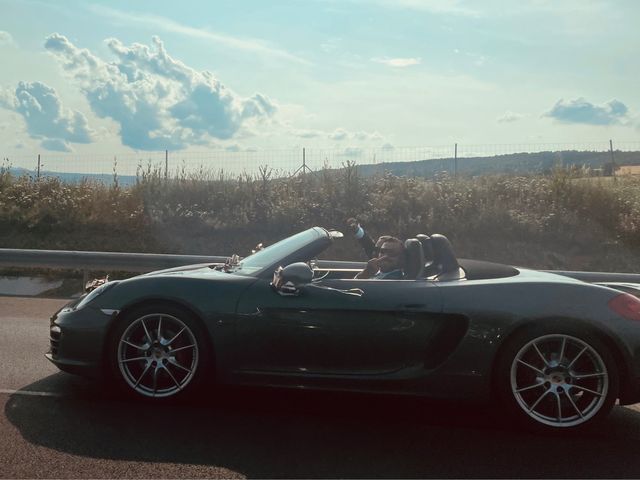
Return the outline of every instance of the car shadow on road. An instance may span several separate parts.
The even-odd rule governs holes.
[[[617,406],[601,428],[591,433],[571,437],[535,435],[518,430],[497,412],[477,405],[388,396],[245,388],[221,388],[208,392],[200,399],[179,404],[159,405],[119,399],[98,383],[59,373],[32,384],[10,397],[5,406],[5,415],[27,440],[33,444],[75,455],[101,459],[199,465],[223,467],[249,477],[322,477],[326,478],[399,477],[530,477],[640,477],[640,412]],[[52,384],[65,395],[59,398],[24,394],[29,391],[45,391]]]

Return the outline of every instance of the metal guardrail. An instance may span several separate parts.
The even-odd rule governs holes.
[[[194,264],[203,264],[224,263],[228,257],[224,256],[210,256],[188,255],[132,253],[81,251],[13,249],[0,248],[0,267],[41,268],[80,270],[86,271],[107,271],[146,272]],[[589,282],[621,282],[640,283],[640,274],[574,271],[542,270],[545,272],[558,274]],[[321,268],[362,269],[364,262],[333,261],[321,260],[316,263]]]
[[[7,267],[32,268],[45,268],[79,270],[145,272],[191,264],[206,263],[224,263],[227,257],[221,256],[205,256],[131,253],[80,251],[47,250],[0,249],[0,266]]]
[[[131,253],[83,251],[16,249],[0,248],[0,267],[37,268],[43,268],[77,270],[144,272],[195,264],[206,264],[223,263],[227,260],[228,256],[210,256],[163,254]],[[327,261],[317,261],[319,267],[346,268],[363,268],[363,262]]]

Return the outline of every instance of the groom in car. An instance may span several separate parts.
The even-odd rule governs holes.
[[[405,250],[403,242],[397,238],[388,235],[382,236],[374,243],[371,238],[358,223],[355,218],[349,218],[346,222],[349,228],[362,246],[369,259],[366,268],[361,272],[357,274],[355,278],[360,279],[381,279],[396,280],[404,278],[403,269],[405,265]]]

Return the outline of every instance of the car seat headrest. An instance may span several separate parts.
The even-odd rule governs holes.
[[[450,242],[449,241],[446,236],[438,234],[433,234],[431,237],[431,241],[434,257],[434,263],[439,266],[439,274],[455,271],[459,270],[459,265]]]
[[[415,236],[420,242],[422,246],[425,260],[426,263],[433,261],[433,248],[432,244],[431,239],[428,235],[424,234],[419,234]]]
[[[405,259],[404,278],[411,280],[421,277],[425,263],[423,249],[421,242],[415,238],[411,238],[406,240],[404,244],[405,248]]]

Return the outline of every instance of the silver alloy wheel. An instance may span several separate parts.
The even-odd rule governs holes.
[[[198,364],[198,345],[191,329],[179,319],[171,315],[158,313],[145,315],[132,322],[119,339],[117,354],[118,365],[125,382],[138,393],[150,397],[168,397],[176,394],[184,389],[194,377]]]
[[[583,424],[596,415],[605,403],[610,385],[610,380],[606,365],[598,352],[590,345],[579,338],[562,334],[551,334],[538,337],[530,341],[521,348],[513,359],[510,372],[511,390],[517,402],[527,415],[536,421],[554,427],[573,427]]]

